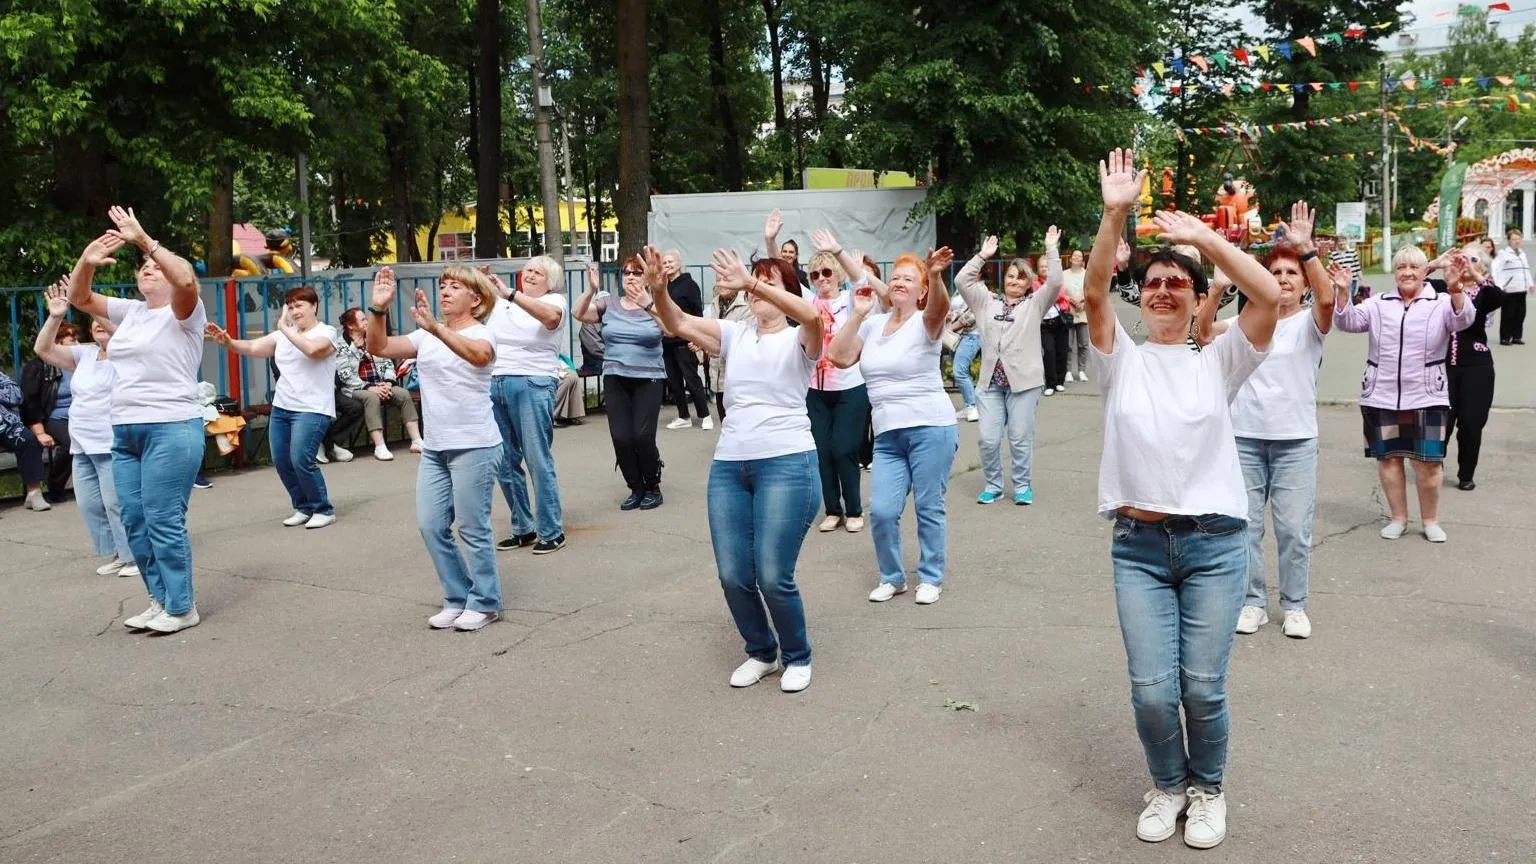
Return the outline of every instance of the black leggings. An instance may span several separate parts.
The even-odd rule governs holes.
[[[72,472],[72,457],[70,453],[70,440],[67,419],[49,419],[44,422],[45,432],[54,439],[55,444],[51,451],[45,451],[47,491],[50,498],[56,501],[65,499]]]
[[[663,356],[668,386],[676,402],[680,419],[690,419],[689,404],[690,399],[699,418],[709,418],[709,409],[704,385],[699,373],[698,358],[686,343],[663,344]]]
[[[1523,326],[1527,310],[1527,294],[1523,292],[1506,293],[1501,297],[1499,337],[1502,345],[1515,340],[1523,340]]]
[[[634,492],[660,491],[660,459],[656,441],[657,427],[663,392],[663,381],[607,374],[604,379],[606,410],[610,433],[618,466],[629,489]]]
[[[862,385],[842,391],[808,390],[807,407],[817,451],[826,514],[853,517],[862,515],[861,488],[861,472],[858,456],[863,444],[870,408],[866,386]]]
[[[1458,480],[1473,481],[1479,457],[1483,430],[1488,419],[1493,398],[1495,381],[1494,366],[1490,364],[1466,367],[1450,367],[1448,376],[1450,405],[1447,439],[1455,431],[1457,444]]]
[[[1049,389],[1058,389],[1064,384],[1067,367],[1069,342],[1067,325],[1058,318],[1042,322],[1041,328],[1045,387]]]
[[[18,421],[13,423],[0,421],[0,450],[7,450],[14,453],[24,487],[31,487],[41,483],[45,473],[43,455],[43,449],[30,429]]]

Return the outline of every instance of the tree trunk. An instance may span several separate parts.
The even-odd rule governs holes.
[[[468,77],[468,113],[469,125],[466,150],[469,164],[478,170],[479,156],[478,114],[479,110],[478,97],[478,89],[476,85],[476,69],[471,67]]]
[[[830,65],[824,63],[822,58],[823,38],[819,33],[806,33],[806,56],[809,69],[809,83],[811,90],[811,108],[816,127],[820,129],[824,123],[830,100]]]
[[[408,160],[404,151],[407,137],[403,123],[390,124],[393,130],[388,136],[386,155],[391,197],[391,229],[395,245],[396,260],[401,263],[422,261],[415,239],[411,207],[411,186]]]
[[[709,81],[715,95],[716,118],[721,132],[723,153],[719,180],[726,191],[741,191],[745,182],[741,142],[727,88],[725,50],[720,0],[705,0],[709,31]]]
[[[234,165],[225,159],[220,161],[210,197],[206,266],[208,274],[214,276],[225,276],[232,270]]]
[[[780,36],[781,6],[783,0],[761,0],[766,19],[769,36],[774,104],[774,116],[775,130],[782,149],[782,184],[784,189],[799,188],[794,176],[789,147],[784,139],[788,131],[784,92],[782,46]]]
[[[475,256],[482,258],[502,257],[504,243],[500,219],[501,155],[501,46],[500,10],[498,0],[476,0],[476,39],[478,51],[476,66],[479,102],[476,130],[478,158],[476,166],[477,183],[475,238]]]
[[[620,259],[639,251],[647,242],[650,183],[650,141],[648,83],[647,0],[618,0],[617,25],[617,51],[619,139],[619,186],[616,204],[619,226]]]
[[[112,203],[114,180],[113,173],[106,160],[105,148],[78,135],[69,135],[56,141],[53,147],[55,170],[55,184],[50,197],[55,207],[65,213],[90,217],[96,221],[102,220]]]

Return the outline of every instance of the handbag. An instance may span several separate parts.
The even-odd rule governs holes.
[[[961,337],[959,333],[946,328],[941,335],[942,348],[952,353],[956,351]]]

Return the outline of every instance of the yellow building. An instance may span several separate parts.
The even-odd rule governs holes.
[[[475,258],[474,235],[476,224],[476,206],[466,205],[462,212],[450,211],[443,214],[430,250],[426,249],[430,232],[427,226],[419,228],[416,237],[418,248],[433,261],[467,260]],[[515,226],[507,240],[514,257],[528,254],[537,238],[543,238],[543,207],[533,206],[533,223],[529,223],[527,208],[519,208],[514,212],[504,206],[502,211],[503,225],[510,223]],[[576,201],[574,205],[576,228],[574,236],[570,226],[563,224],[569,219],[569,211],[563,203],[559,212],[566,256],[590,256],[595,251],[588,235],[585,201]],[[618,249],[617,220],[611,212],[605,220],[597,248],[598,260],[616,261]],[[387,238],[387,254],[381,258],[380,263],[397,263],[393,235]]]

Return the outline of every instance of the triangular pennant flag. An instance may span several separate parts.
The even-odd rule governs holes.
[[[1185,70],[1185,61],[1181,58],[1173,58],[1172,64],[1175,74],[1182,76]]]
[[[1077,76],[1072,76],[1072,80],[1074,84],[1082,84],[1081,78]]]
[[[1166,68],[1165,64],[1161,61],[1155,61],[1150,64],[1152,68],[1156,73],[1159,78],[1163,78],[1165,74]]]
[[[1314,39],[1309,36],[1296,39],[1295,42],[1308,52],[1310,56],[1316,57],[1316,45]]]
[[[1288,61],[1291,60],[1293,56],[1293,52],[1290,44],[1286,42],[1278,43],[1273,47]]]
[[[1338,32],[1331,32],[1322,35],[1320,38],[1325,43],[1330,43],[1336,45],[1342,45],[1343,41],[1343,37]]]
[[[1385,90],[1390,93],[1394,86],[1398,82],[1388,79],[1385,83]]]
[[[1463,77],[1459,79],[1459,84],[1463,86],[1471,83],[1474,79],[1470,77]]]
[[[1328,86],[1331,91],[1339,91],[1343,86],[1343,82],[1329,82],[1327,86]]]
[[[1477,83],[1484,91],[1488,90],[1491,79],[1486,76],[1476,78]]]
[[[1140,96],[1144,94],[1145,90],[1141,85],[1137,84],[1132,86],[1133,95]]]
[[[1311,82],[1310,86],[1314,92],[1320,92],[1323,88],[1323,83],[1317,82]]]
[[[1244,48],[1238,48],[1233,53],[1234,57],[1241,63],[1245,65],[1249,65],[1250,61],[1248,51]]]
[[[1233,85],[1229,84],[1224,84],[1220,89],[1223,95],[1230,95],[1233,90]]]
[[[1440,83],[1441,85],[1447,87],[1454,86],[1456,79],[1451,77],[1441,78]]]
[[[1098,85],[1099,92],[1106,92],[1110,89],[1108,85]]]
[[[1205,57],[1197,55],[1190,57],[1190,61],[1200,68],[1201,72],[1205,74],[1209,72],[1209,65]]]
[[[1242,93],[1247,94],[1251,94],[1253,91],[1253,86],[1247,83],[1243,83],[1239,85],[1239,89]]]
[[[1469,5],[1459,5],[1457,11],[1460,16],[1470,16],[1478,14],[1481,11],[1478,7]]]
[[[1403,87],[1411,91],[1416,89],[1417,80],[1412,78],[1401,81]]]
[[[1361,83],[1357,81],[1349,81],[1348,86],[1349,92],[1354,93],[1357,91]]]
[[[1530,76],[1525,73],[1514,75],[1514,83],[1518,86],[1528,86],[1530,82]]]
[[[1512,11],[1510,4],[1506,2],[1497,2],[1488,5],[1490,12],[1495,11],[1508,12]]]
[[[1304,83],[1293,83],[1292,85],[1294,92],[1299,93],[1303,92],[1308,86]]]
[[[1225,52],[1217,52],[1212,56],[1221,70],[1226,70],[1231,60]]]
[[[1355,26],[1349,28],[1344,31],[1344,35],[1348,38],[1355,39],[1359,39],[1364,37],[1366,32],[1364,28]]]
[[[1172,83],[1168,85],[1168,93],[1175,95],[1179,95],[1182,91],[1181,85],[1177,83]]]
[[[1259,86],[1263,91],[1267,92],[1271,90],[1274,85],[1270,82],[1261,82]]]
[[[1266,45],[1254,46],[1254,49],[1262,58],[1267,63],[1270,59],[1270,47]]]
[[[1509,86],[1513,83],[1513,79],[1508,76],[1504,76],[1495,76],[1495,80],[1502,86]]]

